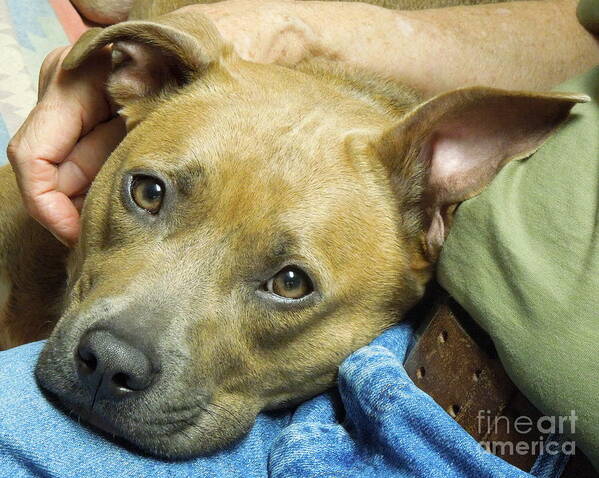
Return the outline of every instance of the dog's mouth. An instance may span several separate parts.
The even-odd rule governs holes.
[[[205,397],[192,403],[174,400],[170,403],[159,403],[156,396],[111,402],[106,400],[99,400],[94,403],[91,397],[74,384],[66,386],[55,383],[48,383],[39,369],[36,374],[40,388],[46,397],[57,409],[75,419],[88,429],[108,440],[135,453],[170,460],[187,459],[216,452],[232,443],[248,431],[256,413],[240,416]]]
[[[43,392],[47,399],[58,409],[78,419],[111,436],[116,436],[134,443],[138,437],[144,439],[155,437],[167,438],[184,432],[188,427],[193,427],[203,413],[203,407],[194,409],[182,408],[152,412],[142,401],[138,401],[125,407],[121,405],[112,406],[105,403],[93,403],[91,399],[86,403],[69,399],[66,394],[58,393],[40,384]],[[138,413],[142,409],[147,409],[147,414]]]
[[[44,395],[59,410],[75,419],[82,425],[102,437],[136,453],[166,459],[185,459],[212,451],[212,448],[205,451],[197,449],[202,445],[201,440],[190,440],[191,435],[197,435],[197,428],[201,428],[202,416],[207,413],[204,408],[198,409],[179,409],[161,413],[151,417],[142,417],[139,413],[118,411],[111,413],[110,407],[105,404],[95,404],[93,409],[88,405],[74,402],[42,387]],[[196,433],[189,433],[194,429]]]

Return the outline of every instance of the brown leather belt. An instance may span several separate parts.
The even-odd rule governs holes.
[[[513,422],[519,417],[529,417],[534,424],[542,415],[522,394],[508,377],[498,358],[490,338],[481,330],[461,307],[444,292],[434,294],[442,297],[435,300],[429,321],[409,355],[405,365],[408,374],[420,388],[428,394],[456,420],[465,430],[490,451],[524,471],[530,471],[539,451],[539,431],[532,429],[526,433],[519,433]],[[599,476],[582,452],[576,449],[561,477],[591,478]],[[514,448],[507,446],[493,447],[498,443],[511,443],[515,445],[524,441],[529,453],[514,453]]]

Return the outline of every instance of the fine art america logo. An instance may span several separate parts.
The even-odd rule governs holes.
[[[542,416],[535,420],[527,416],[520,416],[516,418],[499,415],[493,415],[490,410],[479,410],[477,417],[477,423],[479,436],[488,437],[479,442],[483,448],[491,453],[504,456],[513,455],[539,455],[546,454],[555,455],[562,453],[573,456],[575,452],[575,441],[566,437],[573,437],[575,433],[576,422],[578,418],[574,410],[567,416]],[[518,441],[503,441],[489,439],[493,437],[509,436],[514,432],[522,436],[530,437],[530,439]]]

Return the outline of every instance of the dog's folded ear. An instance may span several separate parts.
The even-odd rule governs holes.
[[[169,94],[205,73],[208,69],[218,65],[223,57],[232,54],[232,49],[223,40],[214,26],[208,19],[195,16],[193,21],[181,15],[168,14],[149,21],[129,21],[104,28],[93,28],[84,33],[75,44],[63,63],[63,69],[76,69],[97,50],[112,43],[112,58],[113,70],[108,83],[108,89],[115,102],[124,109],[120,112],[126,117],[129,128],[138,123],[155,105],[156,100]]]
[[[392,184],[407,207],[416,203],[423,216],[423,252],[429,262],[435,261],[450,227],[453,213],[459,203],[478,194],[508,161],[527,157],[537,149],[568,116],[571,108],[577,103],[588,101],[586,96],[556,93],[546,94],[507,91],[481,87],[471,87],[444,93],[425,102],[406,115],[398,125],[385,133],[378,144],[379,153],[390,175]]]

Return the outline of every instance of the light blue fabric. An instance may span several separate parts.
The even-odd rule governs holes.
[[[89,430],[73,419],[55,409],[40,393],[35,384],[32,371],[43,342],[38,342],[0,353],[0,478],[37,477],[95,477],[118,478],[234,477],[309,478],[313,477],[356,478],[442,477],[503,478],[532,477],[484,450],[427,395],[418,389],[408,377],[402,364],[413,335],[413,325],[406,322],[385,332],[370,345],[355,352],[341,365],[338,389],[314,398],[293,410],[261,414],[248,436],[232,447],[215,455],[188,461],[172,463],[138,455]],[[549,477],[559,476],[564,459],[558,455],[544,455],[538,476]]]

